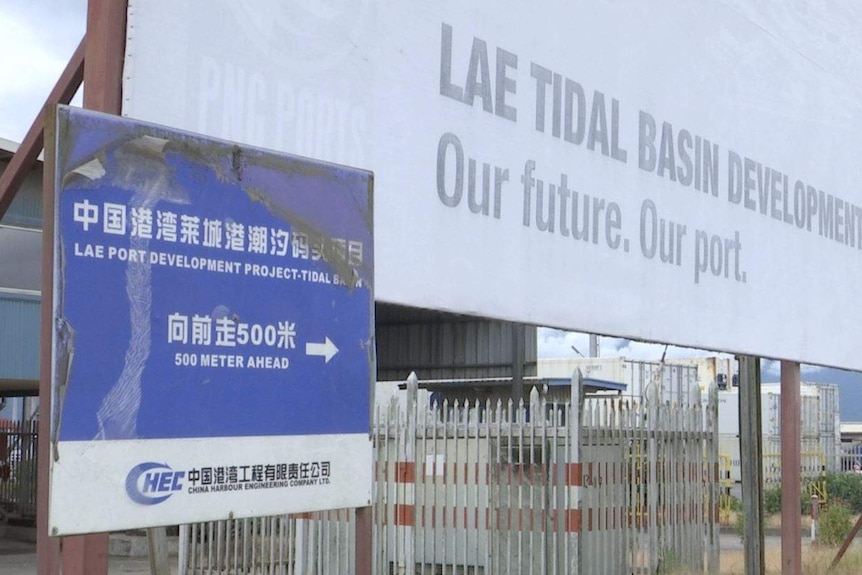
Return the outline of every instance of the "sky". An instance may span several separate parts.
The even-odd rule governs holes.
[[[20,142],[63,70],[84,34],[86,17],[86,0],[0,0],[0,138]]]
[[[86,0],[0,0],[0,95],[0,138],[20,142],[84,34],[86,18]],[[843,420],[862,421],[862,374],[810,366],[802,366],[802,381],[839,384],[841,391],[841,415]],[[539,357],[576,357],[589,354],[588,334],[540,329],[538,339]],[[606,337],[600,339],[600,357],[622,357],[634,360],[659,361],[665,350],[665,346]],[[667,350],[667,358],[709,356],[711,352],[670,346]],[[762,367],[763,382],[779,382],[779,362],[764,360]],[[80,104],[80,93],[73,102]]]

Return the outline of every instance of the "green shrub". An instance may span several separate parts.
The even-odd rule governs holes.
[[[745,514],[741,510],[736,513],[735,529],[739,535],[742,542],[745,543],[745,535],[744,528],[746,524]],[[765,530],[766,515],[764,514],[761,518],[761,530]]]
[[[854,513],[862,513],[862,474],[850,473],[831,473],[826,476],[826,492],[830,502],[839,502],[844,504]]]
[[[773,515],[781,512],[781,488],[779,487],[765,489],[763,490],[764,512],[767,515]]]
[[[674,575],[681,572],[683,568],[683,566],[675,550],[671,548],[663,548],[660,555],[657,570],[657,575]]]
[[[735,512],[740,511],[742,507],[741,502],[738,498],[728,493],[720,493],[720,505],[721,509],[726,511]]]
[[[764,504],[764,514],[767,516],[777,514],[781,512],[781,486],[764,489],[762,493]],[[811,508],[811,495],[807,486],[801,490],[800,505],[800,513],[803,515],[809,515]]]
[[[819,541],[825,545],[836,546],[842,544],[852,527],[852,518],[851,511],[845,506],[839,503],[833,501],[825,511],[821,512],[820,517],[820,530]]]

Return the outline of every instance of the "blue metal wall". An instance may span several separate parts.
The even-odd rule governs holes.
[[[21,382],[32,382],[32,386],[24,386],[31,391],[35,391],[38,387],[39,365],[40,296],[6,291],[0,285],[0,394],[11,389],[21,391]],[[42,173],[42,165],[40,161],[25,180],[1,223],[7,225],[31,228],[40,228],[42,223],[41,187]],[[8,160],[0,161],[0,173],[4,170],[8,164]]]
[[[6,293],[0,290],[0,379],[26,380],[39,381],[39,339],[40,317],[40,297],[31,295]]]
[[[28,175],[4,217],[0,223],[24,227],[40,228],[42,223],[42,195],[41,191],[42,165],[41,163]],[[7,167],[7,162],[0,162],[0,174]]]

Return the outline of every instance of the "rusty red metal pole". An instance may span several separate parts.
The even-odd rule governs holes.
[[[87,38],[84,73],[84,108],[119,115],[122,111],[122,85],[125,47],[127,4],[127,0],[89,0],[87,16]]]
[[[40,414],[38,425],[37,490],[37,553],[38,573],[52,575],[59,573],[60,561],[60,541],[50,537],[48,519],[51,411],[51,355],[50,351],[52,330],[53,258],[52,238],[53,234],[53,159],[46,156],[43,172],[43,230],[41,276],[41,319],[40,382],[39,386]],[[82,82],[85,41],[83,39],[54,88],[0,181],[0,219],[11,203],[23,179],[44,146],[45,136],[45,120],[49,105],[69,102]],[[49,129],[49,142],[53,134]]]
[[[122,111],[122,78],[125,46],[127,1],[123,0],[89,0],[87,15],[87,37],[84,68],[84,108],[120,115]],[[107,533],[64,537],[62,548],[63,573],[77,575],[107,575],[109,537]]]
[[[356,575],[371,575],[372,571],[373,527],[373,509],[370,507],[361,507],[356,509],[355,571]]]
[[[801,515],[800,511],[801,491],[801,455],[800,451],[801,435],[800,365],[796,362],[781,361],[781,482],[782,486],[781,501],[781,571],[783,575],[802,575],[801,557]]]

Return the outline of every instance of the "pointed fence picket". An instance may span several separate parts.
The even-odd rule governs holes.
[[[718,505],[719,489],[715,390],[680,405],[657,394],[641,400],[616,396],[582,396],[575,384],[569,402],[546,401],[534,390],[529,402],[444,400],[427,406],[416,400],[415,380],[410,381],[407,393],[376,409],[372,434],[375,458],[374,482],[373,571],[378,574],[461,575],[615,575],[619,573],[656,573],[684,567],[689,572],[716,573],[718,565]],[[220,574],[332,574],[353,572],[355,524],[352,510],[239,520],[183,527],[179,572],[189,575]]]

